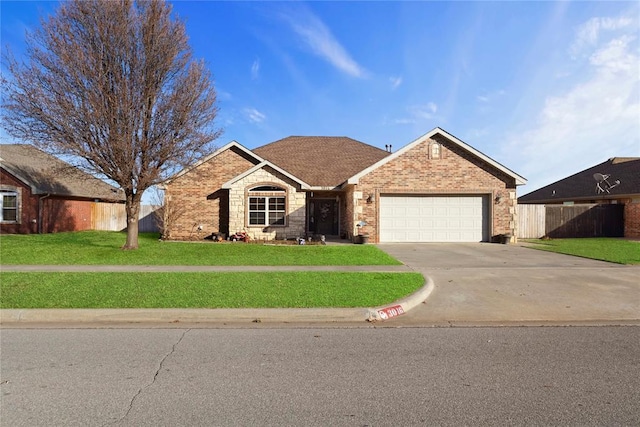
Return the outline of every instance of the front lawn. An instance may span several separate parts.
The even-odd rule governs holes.
[[[6,273],[0,273],[0,309],[17,308],[216,308],[371,307],[390,303],[415,291],[424,284],[424,277],[417,273],[278,272],[256,273],[36,273]]]
[[[139,249],[134,251],[120,251],[126,237],[122,232],[92,231],[82,232],[24,235],[0,235],[0,264],[78,265],[201,265],[224,266],[236,265],[271,266],[296,265],[399,265],[399,262],[374,246],[368,245],[265,245],[256,243],[228,242],[216,243],[208,241],[204,242],[159,242],[157,233],[141,233],[139,239]]]
[[[178,272],[166,273],[146,272],[124,273],[54,273],[2,272],[0,276],[0,308],[216,308],[317,307],[367,307],[387,304],[417,290],[424,282],[423,275],[412,273],[274,272],[192,273]],[[398,261],[372,245],[267,245],[255,243],[173,242],[158,241],[157,234],[140,234],[138,251],[123,251],[119,248],[125,241],[125,233],[89,231],[35,235],[0,235],[0,264],[57,265],[182,265],[239,266],[400,265]]]
[[[576,238],[570,239],[532,240],[526,240],[527,243],[533,243],[533,248],[554,252],[600,260],[622,264],[640,264],[640,242],[636,241],[631,241],[618,238]]]

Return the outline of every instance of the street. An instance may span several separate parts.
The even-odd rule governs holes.
[[[0,329],[1,357],[1,424],[8,426],[45,426],[312,425],[365,426],[414,425],[640,425],[640,327],[384,328],[367,327],[359,328],[312,328],[194,329]]]

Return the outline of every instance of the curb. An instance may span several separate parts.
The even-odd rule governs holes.
[[[383,321],[404,314],[417,306],[427,300],[427,299],[434,289],[435,285],[432,279],[428,276],[424,276],[426,280],[423,286],[412,294],[397,301],[392,305],[388,306],[383,306],[376,308],[368,309],[366,320],[370,322]]]
[[[98,323],[102,324],[157,323],[262,323],[270,322],[279,323],[304,322],[344,322],[364,321],[366,314],[366,309],[361,308],[349,309],[319,309],[315,308],[285,309],[271,309],[8,309],[0,310],[0,325],[51,323]]]
[[[426,277],[425,284],[416,292],[389,305],[376,308],[289,308],[285,309],[275,308],[249,309],[4,309],[0,310],[0,325],[19,325],[49,323],[89,323],[112,324],[151,323],[334,323],[347,322],[382,321],[395,316],[403,314],[427,299],[434,287],[433,279]]]

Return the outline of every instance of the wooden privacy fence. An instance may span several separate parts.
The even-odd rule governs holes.
[[[92,208],[92,217],[93,229],[97,230],[114,231],[121,231],[127,228],[125,205],[121,204],[95,202]],[[141,205],[139,217],[139,232],[158,232],[159,230],[155,219],[154,212],[160,206],[152,205]]]
[[[547,205],[545,218],[546,224],[546,235],[552,238],[575,237],[624,237],[624,205],[620,204],[585,204],[568,206],[560,205]]]
[[[624,205],[618,204],[591,204],[569,205],[524,205],[518,205],[518,238],[539,238],[545,236],[553,238],[596,237],[624,237]]]
[[[518,204],[518,225],[517,238],[534,239],[543,237],[546,233],[545,226],[545,205],[530,205]]]

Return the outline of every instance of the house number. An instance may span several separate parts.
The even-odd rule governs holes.
[[[404,310],[403,310],[402,306],[398,305],[390,307],[389,307],[379,310],[378,309],[378,314],[382,320],[384,320],[404,314]]]

